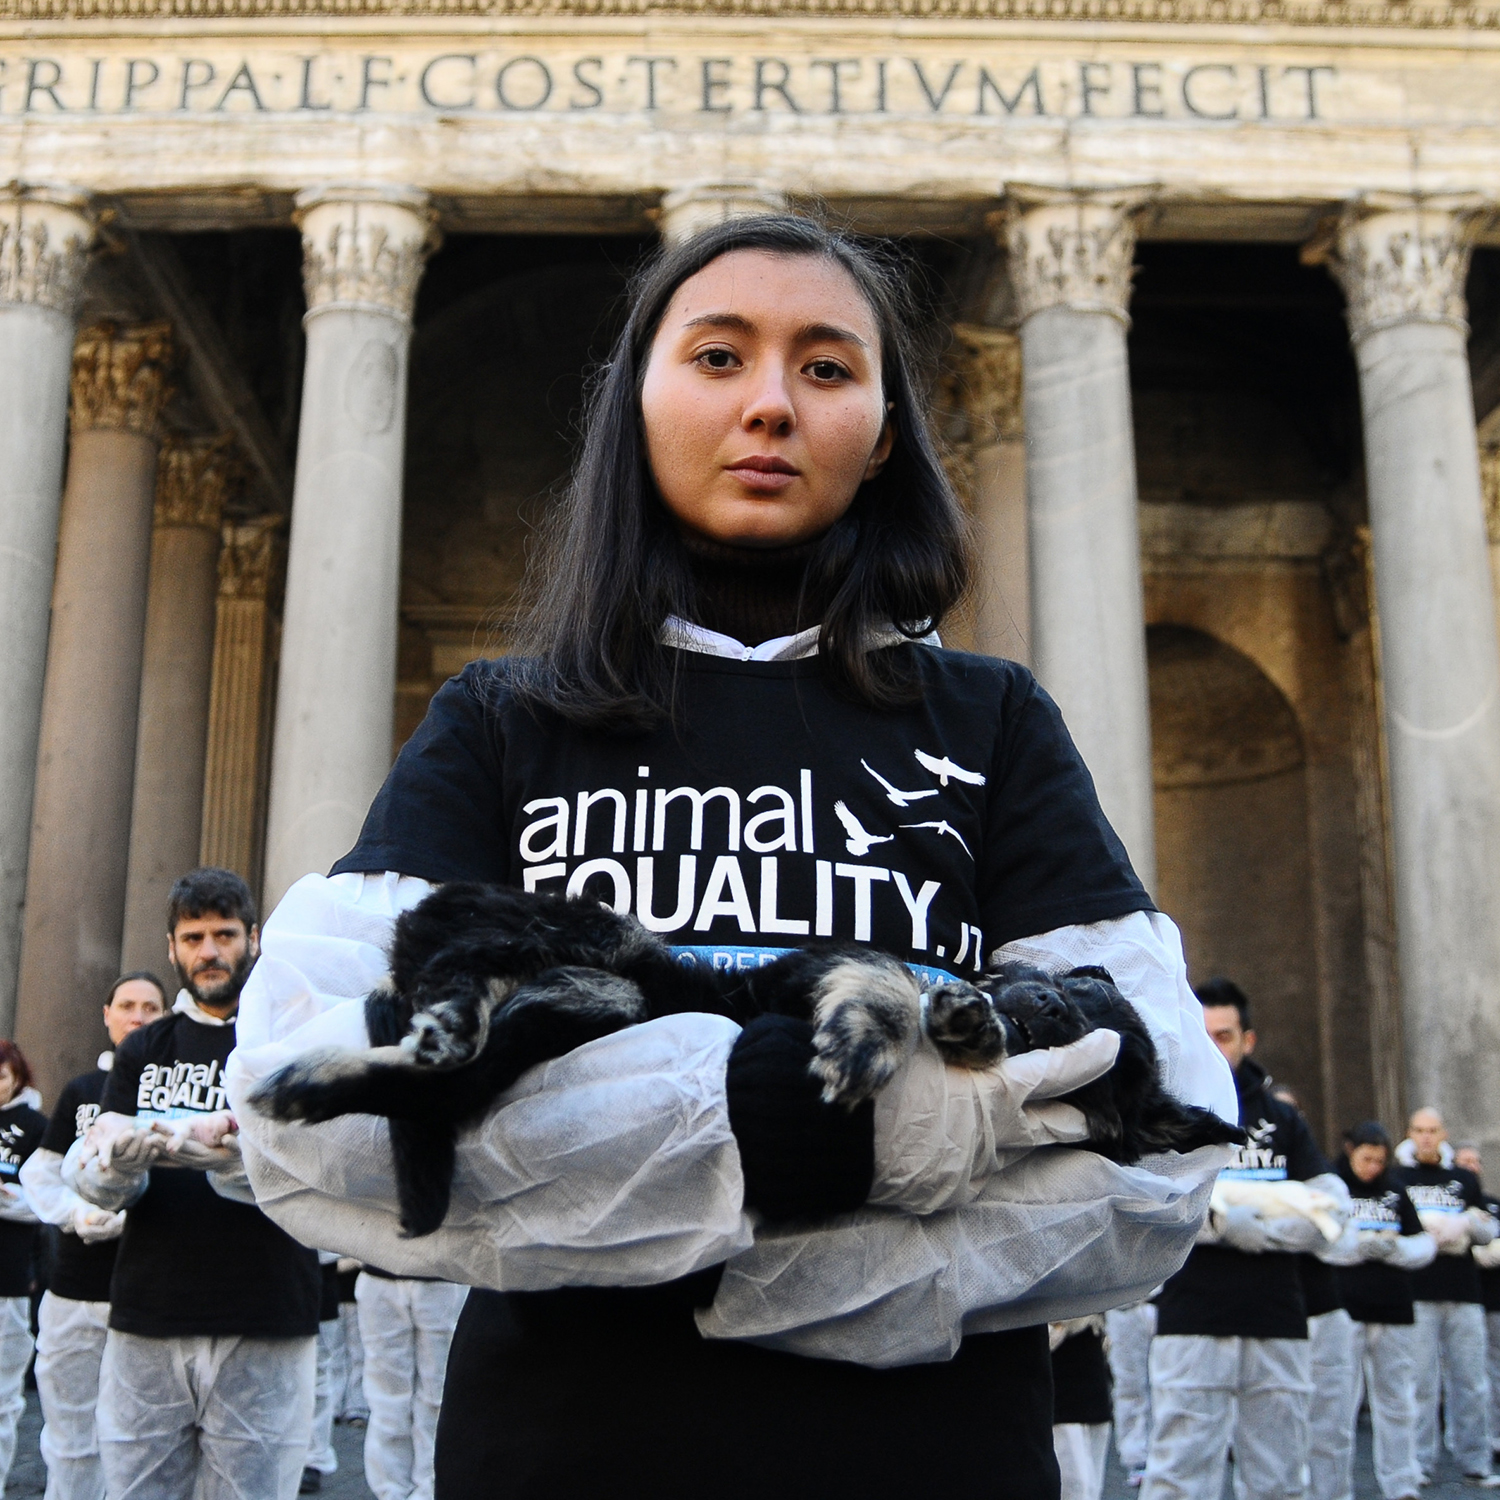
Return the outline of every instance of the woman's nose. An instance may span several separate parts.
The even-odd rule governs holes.
[[[763,378],[757,385],[743,413],[742,424],[748,431],[764,431],[772,435],[784,436],[794,429],[796,424],[796,412],[785,381],[778,371]]]

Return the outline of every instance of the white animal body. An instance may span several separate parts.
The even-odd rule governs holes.
[[[1294,1217],[1310,1220],[1330,1244],[1339,1239],[1342,1229],[1337,1213],[1339,1205],[1331,1196],[1297,1180],[1268,1180],[1219,1177],[1213,1189],[1210,1202],[1211,1212],[1221,1214],[1230,1208],[1245,1206],[1253,1208],[1258,1218],[1266,1221]]]

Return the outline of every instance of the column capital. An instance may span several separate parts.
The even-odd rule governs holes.
[[[13,186],[0,193],[0,305],[28,305],[48,308],[72,318],[76,313],[95,233],[87,194],[69,189],[25,186]]]
[[[987,441],[1017,441],[1024,436],[1022,365],[1019,335],[1012,330],[958,322],[952,329],[958,348],[959,399],[969,426],[971,440],[976,447]]]
[[[173,357],[171,323],[163,321],[126,328],[104,322],[82,331],[75,340],[72,371],[70,416],[74,430],[117,430],[155,438],[161,411],[171,391],[167,374]]]
[[[155,527],[199,528],[219,533],[224,506],[241,484],[246,470],[230,433],[192,437],[172,436],[165,440],[158,456],[154,518]]]
[[[1477,195],[1416,196],[1373,194],[1345,206],[1336,223],[1304,251],[1304,259],[1314,264],[1324,260],[1345,294],[1351,337],[1356,342],[1374,331],[1404,323],[1435,323],[1467,333],[1465,287],[1474,235],[1490,205]]]
[[[1107,314],[1127,324],[1135,239],[1134,218],[1150,197],[1149,189],[1097,190],[1059,190],[1011,186],[1000,220],[1010,257],[1010,271],[1022,323],[1036,313],[1054,307]]]
[[[253,518],[240,524],[224,526],[218,564],[218,597],[222,600],[244,599],[264,602],[274,590],[284,557],[283,534],[286,523],[282,515],[268,514]]]
[[[734,218],[762,214],[786,213],[788,207],[786,196],[782,191],[769,185],[750,182],[699,182],[672,189],[663,196],[658,213],[658,224],[663,238],[669,244],[677,244],[702,231]]]
[[[398,187],[329,186],[306,190],[297,195],[294,217],[303,235],[303,278],[309,318],[332,309],[377,312],[409,323],[424,262],[440,241],[426,192]]]

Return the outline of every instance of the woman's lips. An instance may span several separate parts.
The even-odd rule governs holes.
[[[767,456],[751,456],[726,467],[726,472],[751,491],[770,494],[783,492],[799,475],[799,471],[786,460]]]

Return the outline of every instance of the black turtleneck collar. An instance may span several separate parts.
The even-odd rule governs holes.
[[[730,545],[686,534],[681,536],[695,590],[692,622],[752,646],[820,624],[829,601],[826,591],[806,587],[808,566],[819,545],[817,540],[793,546],[765,549]]]

